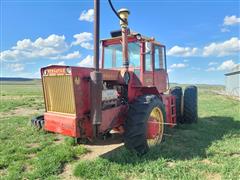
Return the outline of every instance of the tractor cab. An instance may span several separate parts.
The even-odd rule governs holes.
[[[137,33],[132,32],[128,31],[128,43],[129,71],[134,73],[139,80],[141,86],[155,86],[159,92],[164,92],[167,88],[167,78],[168,80],[166,61],[166,53],[165,46],[157,42],[152,38],[148,38]],[[102,40],[102,60],[101,58],[102,69],[120,70],[123,68],[122,59],[122,46],[121,31],[116,31],[111,33],[112,38]]]

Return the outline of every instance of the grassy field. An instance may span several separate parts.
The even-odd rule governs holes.
[[[150,152],[141,158],[132,154],[121,147],[98,158],[92,161],[84,160],[79,160],[73,170],[74,176],[84,179],[236,179],[240,179],[240,105],[239,101],[232,100],[226,97],[215,94],[211,91],[223,88],[218,86],[207,86],[203,85],[199,87],[199,123],[190,125],[182,125],[173,129],[169,129],[165,137],[165,141],[158,146],[151,148]],[[41,88],[38,81],[24,84],[4,83],[1,87],[1,100],[0,111],[1,115],[0,124],[0,179],[59,179],[59,175],[63,170],[64,165],[73,162],[80,155],[87,151],[82,145],[74,146],[72,140],[55,134],[47,133],[32,128],[29,122],[32,115],[28,111],[37,113],[43,109],[43,104]]]
[[[0,122],[0,179],[7,179],[11,180],[16,179],[58,179],[57,175],[62,172],[65,163],[72,161],[76,157],[86,152],[86,149],[82,146],[74,146],[72,138],[64,138],[59,135],[44,132],[36,129],[31,126],[30,121],[31,117],[38,114],[43,108],[43,100],[41,87],[39,82],[27,82],[22,84],[12,82],[10,83],[5,83],[1,85],[1,105],[0,111],[1,115]]]

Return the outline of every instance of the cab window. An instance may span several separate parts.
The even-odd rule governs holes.
[[[145,64],[144,62],[145,71],[152,71],[152,52],[151,48],[152,44],[147,42],[145,44]]]
[[[104,47],[104,68],[108,69],[115,68],[121,68],[122,66],[122,45],[120,44],[113,44],[115,45],[111,45]],[[140,46],[139,42],[132,42],[128,44],[129,62],[129,67],[138,68],[140,67]]]
[[[165,52],[164,47],[158,46],[155,45],[154,52],[154,57],[155,61],[154,66],[155,66],[155,70],[165,69]]]
[[[145,71],[152,71],[152,66],[151,55],[152,54],[148,53],[146,54],[145,55]]]

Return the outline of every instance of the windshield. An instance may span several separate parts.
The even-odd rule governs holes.
[[[122,45],[120,44],[113,44],[115,45],[111,45],[104,47],[104,68],[108,69],[115,68],[121,68],[122,66]],[[140,43],[138,42],[132,42],[128,44],[129,60],[129,67],[139,68],[140,66]]]

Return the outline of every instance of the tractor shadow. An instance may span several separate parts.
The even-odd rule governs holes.
[[[174,160],[186,160],[191,159],[197,157],[202,158],[206,158],[206,151],[209,146],[214,142],[222,139],[224,135],[230,134],[232,135],[240,133],[240,122],[234,121],[232,117],[210,116],[212,117],[199,118],[198,123],[194,124],[186,124],[173,128],[167,128],[166,133],[164,137],[164,141],[158,145],[151,147],[149,152],[141,157],[139,157],[135,154],[128,151],[122,146],[115,149],[100,156],[100,157],[116,163],[123,164],[134,164],[143,162],[151,160],[156,160],[160,158],[168,159],[169,161]]]

